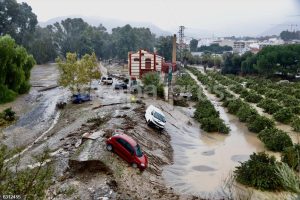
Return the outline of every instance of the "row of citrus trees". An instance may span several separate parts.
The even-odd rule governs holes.
[[[289,124],[293,127],[294,131],[300,132],[300,117],[299,119],[300,111],[300,100],[293,96],[287,94],[283,94],[280,90],[269,88],[262,83],[264,82],[252,81],[255,79],[249,79],[250,81],[248,83],[248,79],[238,77],[230,76],[229,78],[216,73],[209,73],[209,75],[217,80],[221,83],[230,87],[228,88],[237,94],[246,101],[252,103],[256,103],[258,107],[261,107],[267,113],[273,116],[273,118],[277,121],[285,124]],[[287,88],[291,88],[294,86],[284,86]],[[273,83],[273,85],[281,85],[279,84]],[[271,85],[271,83],[268,84]]]
[[[285,189],[294,192],[300,192],[299,187],[300,181],[296,174],[292,171],[299,168],[299,155],[300,145],[293,145],[291,138],[283,131],[277,129],[273,120],[260,115],[249,103],[233,96],[224,86],[219,84],[215,77],[208,77],[207,75],[203,74],[194,68],[189,68],[190,71],[197,76],[198,80],[204,85],[205,85],[207,90],[218,97],[223,102],[223,106],[227,108],[229,113],[236,115],[241,122],[245,123],[250,131],[258,134],[258,138],[265,144],[266,148],[272,151],[277,151],[282,153],[282,162],[277,162],[275,158],[269,156],[265,153],[260,153],[251,155],[249,160],[243,163],[234,171],[236,179],[240,183],[264,190],[276,190]],[[231,81],[226,81],[225,78],[222,84],[229,85]]]
[[[190,92],[192,95],[192,100],[197,102],[196,106],[196,110],[194,114],[194,118],[201,124],[201,128],[206,131],[209,132],[217,132],[221,133],[228,134],[230,130],[228,126],[225,125],[224,121],[220,118],[220,114],[219,113],[215,108],[213,104],[209,101],[203,92],[203,91],[199,86],[196,81],[191,78],[189,74],[183,74],[182,76],[177,78],[176,81],[176,86],[174,89],[175,91],[178,90],[177,92]]]

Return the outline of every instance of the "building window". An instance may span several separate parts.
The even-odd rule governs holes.
[[[134,58],[134,61],[138,62],[139,60],[139,58]]]
[[[145,61],[145,65],[146,69],[151,69],[151,59],[150,58],[146,58]]]

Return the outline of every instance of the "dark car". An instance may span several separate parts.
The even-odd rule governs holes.
[[[142,152],[138,143],[133,139],[129,136],[123,133],[121,133],[113,136],[109,138],[106,142],[106,147],[108,151],[112,151],[119,155],[121,158],[128,162],[131,166],[135,168],[139,168],[141,171],[146,169],[148,164],[148,159],[146,155]]]
[[[114,88],[117,90],[120,89],[127,89],[127,84],[123,82],[119,82],[121,83],[116,83]]]
[[[83,102],[90,101],[91,99],[89,94],[74,94],[72,97],[72,102],[78,104],[82,103]]]

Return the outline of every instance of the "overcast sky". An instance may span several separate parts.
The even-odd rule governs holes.
[[[270,28],[275,24],[279,24],[291,21],[300,21],[300,0],[18,0],[18,2],[26,2],[31,5],[35,14],[37,14],[39,21],[45,21],[60,16],[75,15],[94,16],[131,21],[150,22],[165,30],[170,31],[177,30],[178,25],[183,25],[192,30],[207,30],[218,35],[256,35]]]

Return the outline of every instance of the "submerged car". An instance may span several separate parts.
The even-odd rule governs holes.
[[[166,121],[165,116],[161,110],[156,107],[152,105],[150,105],[146,110],[145,116],[147,124],[150,125],[154,125],[159,129],[164,129],[164,128]]]
[[[127,89],[128,88],[126,83],[122,82],[118,82],[120,83],[116,83],[114,88],[117,90],[120,89]]]
[[[84,102],[92,100],[91,99],[91,98],[89,94],[74,94],[72,97],[72,102],[76,104],[79,104]]]
[[[132,138],[124,133],[118,132],[118,133],[109,138],[106,142],[106,148],[108,151],[112,151],[118,155],[123,159],[128,162],[131,166],[135,168],[139,168],[142,171],[146,169],[148,165],[148,159],[146,155],[142,152],[140,147],[138,143]]]

